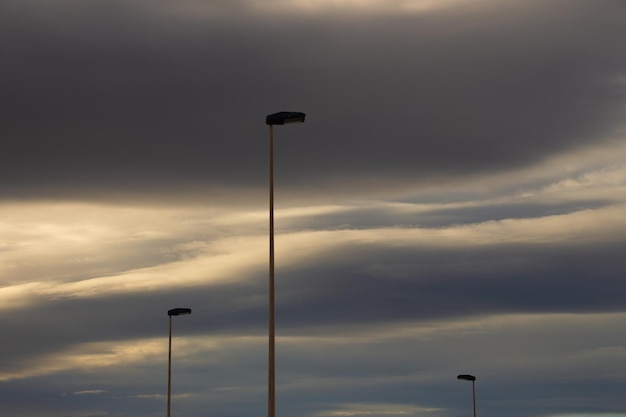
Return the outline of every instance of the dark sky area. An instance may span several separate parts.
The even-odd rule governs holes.
[[[193,315],[174,318],[172,415],[239,417],[265,415],[267,407],[268,130],[264,116],[281,110],[307,113],[306,123],[275,128],[277,331],[277,417],[461,417],[471,415],[471,384],[455,379],[462,372],[476,375],[478,414],[485,417],[626,417],[626,260],[626,122],[626,3],[622,0],[178,0],[3,0],[0,4],[0,332],[0,414],[21,417],[163,416],[166,408],[168,308],[192,307]]]

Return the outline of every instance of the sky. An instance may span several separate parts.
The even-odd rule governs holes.
[[[169,308],[192,307],[192,315],[173,318],[172,369],[172,417],[259,417],[267,413],[268,207],[268,131],[264,116],[279,111],[305,111],[305,123],[274,128],[276,249],[276,417],[466,417],[472,415],[472,383],[456,380],[459,373],[476,375],[477,414],[486,417],[626,417],[626,117],[626,2],[619,0],[3,0],[0,4],[0,334],[0,414],[15,417],[157,417],[166,413]]]

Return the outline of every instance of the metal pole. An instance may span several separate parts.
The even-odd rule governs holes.
[[[270,227],[269,235],[269,301],[269,350],[268,379],[268,417],[275,417],[275,330],[274,283],[274,182],[273,129],[273,125],[269,124],[269,229]]]
[[[171,394],[171,374],[172,340],[172,317],[170,314],[169,319],[169,338],[168,361],[168,381],[167,404],[167,417],[170,417]]]
[[[476,405],[475,388],[475,380],[472,380],[472,388],[473,406],[473,416],[476,417]]]

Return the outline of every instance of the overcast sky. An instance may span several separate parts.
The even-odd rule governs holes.
[[[15,417],[161,417],[166,413],[168,308],[192,307],[192,316],[174,317],[172,416],[259,417],[267,411],[268,130],[264,116],[279,111],[305,111],[306,123],[275,127],[277,338],[277,417],[468,417],[472,411],[472,384],[455,379],[461,373],[476,375],[477,414],[484,417],[626,417],[626,48],[626,2],[619,0],[4,0],[0,1],[0,358],[0,414]]]

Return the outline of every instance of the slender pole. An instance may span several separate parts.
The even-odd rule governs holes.
[[[168,361],[168,381],[167,404],[167,417],[170,417],[171,393],[171,369],[172,347],[172,317],[170,314],[169,319],[169,338]]]
[[[473,407],[473,416],[476,417],[476,404],[475,387],[475,380],[472,380],[472,389]]]
[[[269,124],[269,226],[270,230],[269,243],[269,350],[268,379],[268,417],[275,417],[275,330],[274,283],[274,175],[273,136],[273,125]]]

